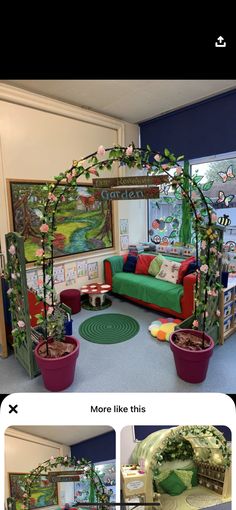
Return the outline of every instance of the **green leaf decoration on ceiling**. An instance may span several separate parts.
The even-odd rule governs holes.
[[[210,189],[211,189],[212,185],[213,185],[214,181],[210,181],[208,182],[204,184],[203,183],[202,190],[207,191]]]
[[[193,181],[196,185],[197,184],[202,180],[203,176],[196,175],[193,177]]]
[[[168,203],[173,203],[174,202],[174,198],[168,197],[163,197],[164,201]]]
[[[175,230],[173,230],[169,236],[169,238],[176,238],[177,236],[177,231]]]
[[[209,204],[213,204],[212,198],[211,200],[209,197],[205,196],[205,201]]]
[[[182,193],[180,191],[176,190],[174,196],[175,194],[175,198],[178,200],[181,200],[182,198]]]
[[[165,222],[167,223],[171,223],[173,221],[174,217],[172,216],[167,216],[169,217],[165,218]]]

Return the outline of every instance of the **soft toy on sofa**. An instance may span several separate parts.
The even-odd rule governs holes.
[[[161,318],[157,320],[152,322],[148,329],[153,337],[154,337],[161,341],[169,341],[170,334],[174,331],[176,324],[179,324],[182,320],[170,318],[162,319]]]

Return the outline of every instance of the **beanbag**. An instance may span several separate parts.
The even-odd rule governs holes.
[[[153,337],[154,337],[161,341],[169,341],[170,334],[175,330],[175,326],[181,322],[179,319],[168,318],[166,319],[159,319],[155,321],[152,322],[148,329]]]

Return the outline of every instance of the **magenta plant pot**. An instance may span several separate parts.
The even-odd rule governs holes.
[[[65,336],[65,341],[72,344],[77,345],[73,352],[67,355],[60,358],[42,358],[38,353],[39,348],[46,342],[40,342],[36,347],[34,351],[36,361],[41,372],[45,386],[49,391],[61,391],[69,387],[73,383],[76,363],[77,358],[79,354],[80,344],[79,340],[72,336]]]
[[[210,341],[210,345],[207,349],[200,351],[190,351],[176,345],[173,340],[173,336],[177,333],[177,331],[170,334],[170,346],[173,353],[176,366],[176,370],[179,377],[183,380],[192,383],[199,383],[205,380],[208,368],[209,360],[213,353],[214,343],[213,339],[205,333],[205,338]],[[181,329],[182,332],[190,333],[198,337],[202,337],[204,332],[190,329]]]

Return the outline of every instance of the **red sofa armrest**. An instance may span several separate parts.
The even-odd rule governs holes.
[[[182,311],[184,315],[186,318],[192,315],[194,310],[194,289],[196,281],[196,275],[197,274],[193,273],[192,274],[186,275],[183,280],[184,293],[182,297],[181,302]]]

